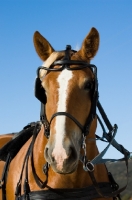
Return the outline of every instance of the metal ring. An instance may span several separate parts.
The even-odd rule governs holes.
[[[89,162],[88,163],[87,161],[86,166],[89,172],[90,170],[90,172],[94,171],[94,167],[93,163]],[[88,165],[89,165],[89,166],[88,167]]]

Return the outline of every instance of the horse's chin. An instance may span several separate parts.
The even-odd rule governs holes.
[[[56,166],[53,166],[51,165],[52,170],[56,173],[66,175],[66,174],[70,174],[74,173],[77,169],[77,165],[75,165],[71,168],[67,169],[66,167],[66,170],[64,166],[62,170],[57,169]]]

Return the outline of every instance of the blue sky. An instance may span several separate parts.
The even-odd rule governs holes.
[[[67,44],[71,45],[73,49],[80,45],[91,28],[92,27],[96,27],[100,34],[100,47],[96,57],[90,62],[98,67],[98,74],[100,101],[104,108],[112,124],[117,123],[119,128],[116,138],[117,141],[122,144],[130,151],[132,151],[132,132],[131,128],[132,122],[132,40],[132,0],[0,0],[0,134],[20,131],[27,123],[39,120],[40,103],[34,96],[34,82],[36,75],[36,68],[42,64],[34,49],[33,42],[33,33],[37,30],[49,41],[56,50],[63,50]],[[121,156],[112,147],[107,154],[107,157],[116,157]],[[105,145],[101,143],[98,148],[102,149]],[[101,134],[99,128],[97,134]]]

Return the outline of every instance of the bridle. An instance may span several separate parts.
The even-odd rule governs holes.
[[[56,117],[60,115],[64,115],[71,119],[81,130],[83,136],[87,136],[89,132],[90,126],[92,122],[96,115],[96,108],[98,100],[98,87],[97,72],[97,68],[95,65],[89,64],[87,62],[75,60],[70,60],[70,54],[71,51],[75,53],[77,51],[71,50],[71,45],[68,45],[66,46],[65,55],[63,59],[64,60],[55,61],[50,67],[50,68],[43,67],[39,67],[37,71],[37,77],[36,82],[37,82],[41,81],[39,77],[39,73],[40,69],[42,70],[46,70],[47,72],[48,73],[52,71],[53,72],[61,71],[65,69],[68,70],[74,71],[75,70],[81,70],[85,68],[89,68],[92,72],[94,76],[93,84],[94,86],[92,98],[92,103],[90,113],[87,118],[84,126],[73,116],[69,113],[65,112],[57,112],[53,114],[49,122],[47,120],[45,110],[45,99],[44,102],[42,98],[38,98],[37,92],[37,88],[35,94],[35,95],[41,102],[41,109],[40,118],[45,128],[45,134],[47,138],[49,138],[50,132],[50,127],[52,120]],[[79,67],[69,67],[73,65],[79,65]],[[58,68],[54,68],[54,66],[62,66]]]
[[[66,46],[65,54],[64,58],[61,60],[55,61],[49,68],[42,66],[38,68],[37,73],[36,83],[40,85],[41,85],[41,82],[44,77],[40,80],[39,75],[40,68],[42,70],[46,70],[47,72],[46,74],[52,71],[52,72],[61,71],[65,69],[68,70],[81,70],[85,68],[89,68],[92,72],[94,76],[94,86],[92,98],[92,102],[90,112],[87,118],[84,126],[73,116],[69,113],[65,112],[57,112],[53,114],[49,122],[48,121],[46,117],[45,108],[45,102],[46,104],[45,97],[43,100],[42,94],[38,96],[37,91],[35,86],[35,95],[41,102],[41,106],[40,119],[42,122],[44,126],[45,130],[45,135],[48,139],[50,136],[50,127],[52,120],[56,117],[60,115],[64,115],[71,119],[81,130],[82,132],[82,148],[84,151],[84,155],[80,155],[80,160],[83,164],[83,169],[88,172],[90,176],[94,186],[95,187],[97,192],[103,197],[113,197],[117,195],[124,190],[127,186],[127,185],[122,188],[118,190],[117,186],[114,190],[117,190],[108,196],[103,195],[99,188],[93,173],[95,164],[104,163],[108,162],[109,161],[113,162],[118,160],[115,159],[103,159],[103,157],[106,152],[110,146],[111,145],[112,145],[119,151],[124,155],[124,158],[119,160],[125,160],[127,168],[127,172],[128,170],[128,160],[130,157],[130,152],[116,142],[114,138],[116,134],[118,128],[116,124],[112,126],[105,112],[100,103],[98,98],[99,96],[98,89],[97,68],[96,66],[83,61],[77,60],[70,60],[71,50],[74,54],[77,51],[72,50],[70,45]],[[92,160],[90,162],[87,158],[86,151],[86,137],[89,133],[90,127],[93,120],[96,116],[103,130],[103,135],[104,136],[100,137],[96,134],[96,138],[109,143],[105,149]],[[103,120],[109,131],[110,132],[106,133],[103,123],[99,117],[96,113],[96,109],[97,107],[99,111]],[[80,65],[76,67],[70,67],[73,65]],[[54,66],[61,66],[58,68],[54,68]]]
[[[35,86],[35,96],[40,100],[41,104],[40,121],[42,122],[37,122],[32,125],[32,123],[28,126],[31,126],[29,130],[27,129],[28,133],[25,139],[25,141],[28,135],[28,140],[32,134],[32,139],[25,156],[21,171],[19,180],[17,184],[15,193],[16,197],[16,200],[20,200],[53,199],[81,199],[88,200],[96,198],[105,197],[113,197],[113,199],[117,199],[117,196],[120,200],[119,194],[127,188],[127,183],[123,188],[118,189],[118,184],[114,180],[111,173],[107,173],[111,183],[105,182],[99,182],[98,184],[94,175],[94,165],[99,164],[104,164],[108,161],[112,162],[119,161],[125,161],[126,166],[127,170],[127,178],[128,176],[128,160],[131,156],[130,152],[127,150],[114,139],[117,131],[117,125],[112,126],[106,114],[99,101],[98,89],[97,70],[96,66],[89,64],[86,62],[80,61],[70,60],[71,50],[73,54],[77,51],[72,50],[69,45],[66,47],[64,59],[56,61],[48,68],[42,66],[38,68],[37,72],[37,76]],[[88,172],[93,184],[93,185],[85,188],[77,189],[53,189],[47,186],[48,178],[48,174],[49,164],[47,163],[43,166],[43,171],[46,176],[46,180],[43,182],[38,176],[35,169],[33,155],[33,150],[36,138],[40,131],[42,123],[43,123],[45,131],[45,135],[48,139],[50,136],[50,125],[53,119],[59,115],[63,115],[68,117],[81,129],[82,133],[82,143],[83,155],[80,155],[80,160],[83,164],[83,169]],[[49,73],[51,71],[61,71],[65,69],[68,70],[81,70],[85,68],[88,68],[93,72],[94,78],[93,82],[94,84],[91,107],[89,116],[87,118],[84,126],[73,116],[69,113],[65,112],[60,112],[54,113],[49,122],[47,119],[45,110],[46,98],[45,92],[41,85],[41,81],[39,77],[39,73],[40,69],[45,70]],[[100,153],[92,160],[88,161],[86,153],[86,137],[89,133],[90,126],[93,120],[96,116],[102,128],[103,132],[103,136],[101,137],[97,135],[95,138],[109,143],[104,150]],[[9,165],[11,161],[16,154],[13,149],[14,143],[10,146],[12,147],[6,159],[6,163],[3,171],[2,178],[0,181],[0,185],[3,190],[3,200],[6,200],[6,180],[7,178]],[[31,168],[34,179],[36,183],[41,190],[46,187],[50,190],[31,191],[28,179],[28,163],[30,157],[31,159]],[[114,147],[124,155],[123,159],[103,159],[104,155],[110,146],[111,145]],[[24,185],[24,193],[25,194],[21,195],[21,186],[23,177],[23,173],[25,173],[23,187]],[[103,120],[103,123],[100,118],[96,113],[96,108],[98,108],[100,114]],[[69,67],[72,65],[80,65],[76,67]],[[105,129],[104,124],[108,130],[108,134]],[[58,68],[54,68],[54,66],[61,66]]]

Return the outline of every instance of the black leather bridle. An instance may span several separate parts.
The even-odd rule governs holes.
[[[90,112],[88,117],[87,118],[84,126],[73,116],[69,113],[65,112],[58,112],[53,114],[49,122],[48,121],[46,117],[45,108],[45,99],[44,102],[36,95],[36,90],[35,93],[36,97],[41,101],[41,107],[40,118],[45,128],[45,135],[48,139],[50,135],[50,125],[53,119],[58,116],[60,115],[64,115],[68,117],[81,129],[82,133],[83,140],[82,141],[82,147],[84,151],[84,156],[80,155],[80,160],[83,164],[83,169],[88,172],[90,176],[94,186],[99,195],[103,197],[115,197],[127,187],[127,185],[122,188],[118,190],[118,187],[114,187],[115,191],[110,194],[106,196],[105,195],[99,188],[96,180],[93,173],[95,164],[104,163],[108,162],[109,161],[113,162],[118,160],[115,159],[103,159],[103,157],[106,152],[110,146],[111,145],[112,145],[119,151],[124,155],[124,158],[119,160],[125,160],[127,169],[128,172],[128,160],[130,157],[130,152],[127,150],[121,145],[116,142],[114,138],[116,134],[118,128],[116,124],[112,126],[106,114],[99,101],[98,96],[99,98],[98,89],[97,70],[96,66],[83,61],[77,60],[70,60],[71,51],[74,53],[77,51],[72,50],[70,45],[67,45],[66,47],[64,59],[56,61],[48,68],[47,68],[43,66],[38,68],[37,73],[37,77],[36,81],[39,81],[39,85],[41,81],[39,78],[39,70],[42,69],[47,71],[47,73],[51,72],[61,71],[65,69],[70,70],[81,70],[85,68],[89,68],[92,72],[94,76],[94,88],[92,97],[92,101]],[[90,127],[93,120],[96,116],[103,130],[103,136],[102,138],[96,135],[96,138],[109,143],[105,149],[92,160],[90,161],[87,160],[85,139],[89,132]],[[107,135],[103,124],[101,120],[97,114],[96,113],[96,109],[97,107],[99,111],[103,120],[109,131]],[[80,65],[76,67],[70,67],[73,65]],[[54,66],[61,66],[58,68],[54,68]]]
[[[89,68],[92,72],[94,75],[93,85],[94,85],[93,93],[91,102],[92,102],[90,113],[87,118],[84,126],[73,116],[69,113],[65,112],[57,112],[53,114],[49,122],[47,120],[45,110],[45,103],[40,97],[39,99],[41,102],[41,109],[40,118],[45,127],[45,134],[47,138],[49,138],[50,132],[50,125],[53,119],[58,116],[60,115],[64,115],[70,118],[81,130],[84,136],[86,136],[88,135],[91,123],[95,117],[96,115],[96,110],[98,99],[98,87],[97,72],[97,68],[95,65],[89,64],[87,62],[75,60],[70,60],[70,52],[73,51],[74,53],[77,52],[73,50],[72,51],[70,45],[67,45],[66,47],[65,54],[65,58],[64,56],[63,60],[55,61],[50,67],[50,68],[43,67],[39,67],[37,71],[37,81],[40,81],[39,77],[39,73],[40,69],[42,70],[46,70],[47,72],[48,73],[52,71],[54,72],[59,71],[61,71],[65,69],[73,71],[76,70],[81,70],[85,68]],[[35,94],[38,99],[37,90],[38,89],[35,89]],[[80,65],[76,67],[70,67],[73,65]],[[54,68],[54,66],[62,66],[58,68]]]
[[[71,46],[67,46],[63,60],[55,61],[49,68],[43,67],[39,67],[37,71],[37,75],[35,89],[35,95],[41,102],[41,106],[40,121],[29,125],[29,131],[26,127],[27,130],[24,137],[26,142],[32,135],[32,139],[25,156],[19,180],[17,184],[15,193],[16,197],[16,200],[32,200],[41,199],[39,200],[48,199],[67,199],[71,200],[73,199],[78,200],[76,199],[88,200],[96,198],[105,197],[113,197],[113,199],[120,199],[119,193],[126,189],[127,184],[123,187],[119,189],[117,184],[112,177],[111,173],[107,173],[111,183],[105,182],[101,182],[97,183],[94,174],[94,165],[99,164],[105,163],[108,161],[112,162],[117,161],[125,161],[128,175],[128,160],[130,157],[130,152],[127,150],[114,139],[117,129],[117,125],[112,126],[106,114],[99,101],[98,96],[98,90],[97,69],[95,65],[88,64],[87,62],[80,61],[70,60],[70,52],[76,53],[69,47]],[[46,176],[46,180],[42,181],[37,174],[34,164],[33,154],[33,150],[36,138],[40,131],[42,122],[45,128],[45,135],[48,139],[50,135],[50,125],[53,119],[59,115],[64,115],[68,117],[75,122],[77,126],[81,129],[82,133],[82,148],[84,151],[84,155],[80,155],[80,160],[83,164],[83,169],[88,172],[93,184],[93,185],[85,188],[77,189],[53,189],[47,186],[49,165],[47,162],[43,167],[43,171]],[[47,70],[47,74],[51,71],[61,71],[65,69],[70,70],[80,70],[85,68],[89,68],[94,75],[94,86],[92,98],[91,102],[92,102],[89,116],[87,117],[86,122],[84,126],[73,116],[69,113],[65,112],[58,112],[53,114],[49,122],[46,117],[45,108],[46,100],[45,93],[41,85],[41,81],[39,77],[39,70],[42,69]],[[109,143],[108,144],[105,149],[100,153],[92,160],[88,161],[86,153],[86,144],[85,139],[89,132],[90,126],[93,120],[96,116],[102,128],[104,136],[100,137],[96,134],[96,138]],[[5,165],[0,183],[0,187],[2,188],[2,193],[3,195],[2,200],[6,200],[6,182],[8,175],[8,169],[11,161],[18,152],[13,149],[15,142],[11,142],[11,148],[7,149],[8,154],[5,160]],[[31,159],[31,167],[33,176],[36,183],[41,190],[46,187],[49,189],[47,190],[31,191],[28,179],[28,163],[30,157]],[[103,159],[104,155],[110,146],[111,145],[114,147],[125,156],[121,159]],[[96,108],[98,108],[100,114],[103,120],[103,122],[96,113]],[[21,187],[24,186],[24,195],[21,194]],[[105,130],[104,123],[108,129],[108,134]],[[22,186],[23,172],[24,174],[24,183]],[[72,65],[80,65],[76,67],[69,67]],[[53,67],[57,65],[62,67],[58,68]],[[23,133],[20,138],[19,143],[22,139]],[[5,151],[3,147],[2,156]],[[41,90],[38,92],[38,88]],[[20,148],[16,149],[20,149],[22,145],[21,144]]]

